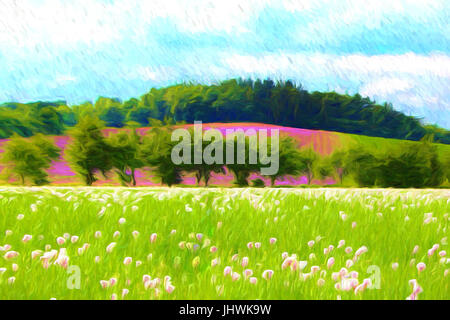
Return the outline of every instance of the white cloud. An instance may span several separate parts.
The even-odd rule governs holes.
[[[342,39],[342,37],[349,37],[365,30],[369,30],[382,29],[387,26],[397,23],[404,26],[405,29],[424,28],[430,28],[430,25],[438,25],[443,32],[450,31],[450,28],[446,20],[446,15],[440,13],[448,12],[448,0],[442,0],[348,0],[344,1],[340,0],[326,0],[324,1],[315,1],[309,7],[308,14],[314,18],[311,22],[305,25],[294,26],[295,30],[295,38],[300,41],[318,46],[328,45],[332,43],[338,44]]]
[[[123,76],[124,79],[133,80],[138,80],[151,81],[161,83],[163,83],[169,80],[177,77],[177,72],[174,68],[165,66],[166,67],[162,67],[141,66],[141,65],[133,68],[129,68],[129,70],[124,71]]]
[[[228,32],[244,32],[248,31],[244,25],[252,16],[256,14],[270,2],[266,0],[249,0],[245,1],[239,0],[213,1],[183,0],[157,0],[155,1],[139,1],[137,5],[142,15],[150,18],[159,17],[167,17],[172,19],[182,30],[190,32],[205,32],[218,30]]]
[[[138,67],[136,70],[135,76],[142,79],[143,80],[154,80],[152,81],[158,80],[158,73],[153,70],[155,69],[148,67]]]
[[[42,0],[41,2],[29,1],[0,0],[0,5],[2,16],[0,23],[0,44],[22,47],[34,46],[40,44],[70,44],[78,42],[99,42],[112,41],[117,38],[120,28],[124,26],[124,21],[116,19],[120,13],[117,7],[100,3],[99,1],[81,0],[74,2],[66,2],[55,0]]]
[[[60,74],[55,77],[55,82],[59,84],[63,84],[68,82],[72,82],[77,80],[76,77],[70,74]]]
[[[401,74],[421,76],[430,76],[450,78],[450,56],[442,54],[420,55],[412,53],[408,53],[400,55],[379,55],[369,56],[357,54],[343,56],[317,53],[316,54],[296,53],[298,54],[270,54],[257,56],[233,54],[225,57],[222,60],[225,65],[233,70],[247,73],[268,74],[314,74],[320,76],[334,74],[338,76],[355,74],[364,77],[382,76],[388,74]]]
[[[412,88],[412,84],[408,80],[404,79],[394,78],[382,77],[366,84],[360,89],[360,94],[364,96],[373,96],[380,95],[384,96],[388,94],[392,94],[397,92],[406,91]]]
[[[57,88],[68,84],[73,83],[77,81],[77,78],[74,76],[70,74],[57,74],[54,78],[53,80],[49,80],[44,83],[50,88]]]
[[[394,1],[390,0],[348,0],[346,1],[329,1],[333,3],[330,7],[335,9],[329,17],[336,21],[342,21],[343,24],[352,24],[357,23],[360,25],[364,25],[370,29],[379,27],[383,20],[394,15],[399,16],[407,16],[414,19],[424,19],[429,14],[437,10],[445,10],[446,6],[445,0],[398,0]]]
[[[450,77],[450,58],[448,55],[440,54],[422,55],[410,53],[399,55],[377,55],[373,56],[357,55],[350,55],[341,57],[337,59],[335,64],[336,68],[348,71],[355,70],[359,70],[367,74],[375,74],[398,73],[417,75],[431,75],[439,77]]]
[[[229,32],[246,32],[245,23],[268,4],[269,0],[251,0],[247,1],[235,0],[220,1],[194,0],[154,0],[150,1],[132,0],[117,0],[111,3],[106,3],[100,0],[80,0],[74,1],[46,0],[37,1],[27,0],[20,1],[12,0],[0,0],[0,8],[2,15],[0,22],[0,45],[19,47],[34,46],[40,44],[54,44],[58,45],[78,43],[94,43],[111,42],[123,37],[123,32],[127,31],[127,37],[143,35],[147,32],[149,24],[157,18],[168,18],[182,30],[190,32],[224,31]]]
[[[318,1],[310,0],[286,0],[282,1],[279,1],[279,4],[286,10],[290,12],[297,12],[307,10],[314,8],[314,6],[318,4]]]
[[[149,32],[156,28],[164,29],[164,23],[172,24],[182,31],[194,33],[226,32],[235,37],[251,28],[252,22],[264,8],[282,9],[298,18],[300,26],[293,25],[291,31],[298,42],[322,50],[327,50],[326,44],[340,44],[340,35],[351,36],[354,31],[377,28],[396,19],[408,25],[436,23],[449,30],[449,25],[439,21],[445,13],[436,18],[436,12],[445,12],[448,8],[447,0],[328,0],[159,0],[117,0],[112,2],[100,0],[0,0],[0,48],[6,75],[14,73],[14,69],[38,56],[45,61],[56,61],[48,68],[57,70],[48,79],[59,73],[52,81],[56,86],[83,79],[80,68],[70,68],[74,61],[84,61],[88,53],[75,48],[76,44],[83,43],[98,55],[96,61],[117,56],[117,72],[123,79],[152,81],[159,84],[171,81],[198,79],[206,81],[237,76],[247,76],[297,79],[307,85],[309,89],[346,91],[351,89],[376,98],[410,105],[418,109],[422,105],[435,106],[449,111],[450,59],[448,55],[435,53],[427,56],[411,53],[399,55],[384,55],[370,56],[355,54],[343,56],[315,53],[244,55],[223,55],[221,62],[216,59],[217,52],[213,50],[207,58],[195,60],[196,53],[182,61],[160,61],[153,59],[140,58],[139,51],[132,54],[139,61],[132,61],[125,55],[126,49],[115,45],[121,39],[136,40],[137,44],[145,43]],[[104,74],[101,63],[86,66],[91,73]],[[69,73],[75,70],[80,79],[74,79]],[[302,19],[313,21],[308,25],[301,25]],[[73,55],[58,56],[58,53],[68,51]],[[273,19],[280,19],[279,12],[275,10]],[[262,34],[268,30],[258,30],[255,35]],[[104,47],[95,44],[113,43]],[[66,47],[61,52],[57,47]]]
[[[445,6],[445,0],[429,0],[425,1],[421,0],[398,0],[394,1],[390,0],[309,0],[282,0],[276,2],[278,3],[287,10],[291,12],[299,12],[307,10],[329,9],[337,15],[346,23],[357,20],[376,17],[383,13],[389,13],[402,14],[412,9],[418,14],[419,9],[423,12],[428,10],[443,9]]]
[[[396,108],[410,114],[426,117],[429,121],[440,123],[448,127],[448,119],[442,117],[442,112],[450,112],[450,100],[448,96],[448,89],[450,85],[450,56],[442,54],[421,55],[410,53],[399,55],[377,55],[373,56],[357,55],[340,56],[336,55],[298,53],[300,54],[271,54],[256,56],[231,54],[223,57],[222,62],[224,66],[233,72],[234,76],[282,79],[290,79],[301,82],[308,90],[335,90],[339,92],[359,93],[381,102],[388,101],[393,103]]]
[[[96,43],[111,42],[123,37],[133,37],[145,35],[150,24],[157,18],[167,18],[182,30],[193,33],[222,31],[235,34],[248,31],[248,23],[266,7],[284,9],[290,14],[312,14],[315,18],[311,24],[298,30],[298,39],[307,38],[314,42],[324,41],[331,27],[342,26],[353,24],[370,28],[379,27],[383,20],[394,15],[406,15],[411,18],[423,20],[433,16],[433,12],[445,10],[445,0],[431,0],[427,1],[413,0],[394,1],[390,0],[352,0],[346,1],[326,0],[322,1],[304,0],[157,0],[146,1],[140,0],[117,0],[110,2],[99,0],[81,0],[73,1],[51,0],[0,0],[0,8],[2,15],[0,22],[0,44],[19,47],[34,46],[41,43],[58,45],[78,43]]]

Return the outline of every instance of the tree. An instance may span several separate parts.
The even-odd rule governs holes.
[[[447,152],[444,157],[443,163],[444,165],[446,177],[449,184],[450,184],[450,152]]]
[[[329,162],[328,162],[333,171],[334,175],[337,176],[340,185],[342,185],[344,177],[348,174],[349,169],[348,164],[348,151],[346,150],[335,150],[328,159]]]
[[[233,174],[235,178],[234,183],[236,185],[240,187],[244,187],[248,186],[248,179],[250,176],[252,172],[257,172],[257,170],[253,165],[245,164],[227,164],[226,166]]]
[[[75,113],[72,108],[71,108],[66,105],[60,105],[56,110],[61,116],[63,123],[66,126],[72,126],[76,125],[76,117]]]
[[[263,180],[259,178],[252,180],[252,187],[259,188],[265,187],[265,184]]]
[[[109,147],[112,165],[117,173],[122,185],[132,184],[134,186],[136,185],[135,170],[145,165],[140,157],[140,146],[141,144],[140,137],[134,129],[131,133],[123,132],[112,134],[106,139],[106,142]]]
[[[99,97],[95,103],[95,114],[104,122],[107,127],[115,127],[119,128],[123,127],[125,120],[125,113],[122,109],[122,104],[120,100],[116,98]]]
[[[164,184],[168,185],[170,187],[173,185],[180,184],[182,181],[182,169],[177,166],[175,166],[169,162],[165,161],[164,162],[160,162],[155,168],[156,175],[161,178],[161,183]]]
[[[440,185],[444,182],[444,167],[438,157],[437,149],[427,138],[419,144],[404,143],[393,146],[386,150],[380,151],[370,151],[366,149],[350,149],[348,157],[348,165],[352,174],[359,186],[369,187],[374,186],[404,188],[436,187]]]
[[[47,139],[44,135],[40,134],[36,134],[36,135],[30,138],[29,141],[37,147],[41,151],[42,155],[50,161],[59,159],[60,154],[60,150],[54,143]]]
[[[431,144],[428,138],[417,145],[405,144],[400,145],[387,151],[381,159],[379,169],[379,184],[383,187],[387,187],[408,188],[413,187],[417,188],[426,187],[436,187],[442,184],[444,180],[444,170],[443,166],[438,158],[436,147]]]
[[[376,185],[379,179],[380,175],[380,163],[381,165],[380,157],[375,153],[363,148],[353,148],[349,150],[348,154],[349,172],[354,176],[355,180],[359,186],[366,187],[372,186]]]
[[[150,167],[154,170],[156,176],[160,178],[162,184],[167,184],[169,187],[175,184],[181,183],[182,179],[182,168],[173,163],[171,157],[172,150],[175,145],[175,143],[171,141],[171,129],[164,127],[160,128],[154,128],[144,136],[141,147],[140,158],[144,165]]]
[[[72,169],[84,179],[86,185],[90,185],[97,180],[94,173],[98,170],[105,176],[108,171],[112,168],[111,149],[106,142],[102,132],[104,125],[98,118],[90,116],[84,116],[78,123],[69,133],[72,139],[72,140],[67,149],[67,159]]]
[[[60,134],[65,126],[72,126],[80,119],[87,115],[96,116],[105,121],[108,127],[121,127],[125,125],[140,126],[148,126],[149,119],[156,119],[168,124],[183,122],[191,123],[198,118],[206,122],[254,122],[309,129],[318,129],[365,135],[418,141],[427,134],[433,134],[436,142],[450,144],[450,131],[433,125],[424,125],[420,119],[398,112],[391,103],[378,104],[369,98],[358,95],[339,94],[335,92],[309,92],[291,81],[283,81],[240,79],[230,79],[217,84],[205,85],[186,83],[160,88],[153,88],[138,99],[132,98],[124,102],[114,98],[99,97],[95,103],[95,107],[89,102],[70,107],[64,101],[46,102],[39,101],[25,104],[12,102],[0,104],[0,138],[5,138],[17,133],[23,136],[30,136],[36,133],[53,134]]]
[[[301,173],[306,175],[308,185],[310,185],[314,177],[315,172],[317,172],[317,164],[319,160],[319,156],[315,151],[312,146],[308,147],[300,150],[300,153],[298,157],[299,159],[299,163],[298,165],[300,169]]]
[[[108,127],[115,127],[120,128],[124,126],[125,115],[119,107],[110,107],[106,109],[100,114],[100,119],[104,121]]]
[[[6,145],[1,161],[6,165],[11,173],[18,176],[22,184],[25,184],[27,178],[31,179],[33,184],[40,185],[48,183],[47,179],[48,175],[45,170],[50,167],[52,160],[58,159],[59,155],[59,149],[53,144],[40,135],[35,136],[29,139],[24,138],[14,135]]]
[[[285,138],[280,138],[279,145],[278,173],[269,176],[272,186],[274,185],[276,180],[287,175],[291,175],[295,176],[301,173],[305,168],[305,164],[302,157],[301,158],[301,153],[297,147],[294,139],[290,137],[283,137]],[[272,139],[270,137],[268,140],[268,149],[271,150]]]
[[[206,188],[211,177],[211,173],[220,173],[225,174],[224,167],[224,163],[208,163],[204,156],[205,149],[213,149],[211,155],[212,157],[216,156],[215,151],[218,151],[214,147],[224,148],[223,141],[215,141],[214,139],[210,139],[213,141],[207,141],[203,139],[199,144],[201,143],[202,162],[197,165],[194,161],[195,142],[192,138],[191,141],[187,144],[186,148],[190,149],[190,155],[191,163],[185,164],[180,164],[180,168],[186,172],[191,172],[195,173],[196,180],[198,186],[203,179]],[[189,130],[190,138],[194,137],[194,130]]]
[[[314,164],[314,171],[313,176],[318,177],[320,179],[324,179],[328,177],[331,177],[335,175],[335,169],[332,165],[331,158],[330,156],[319,156],[315,163]]]
[[[240,187],[244,187],[248,186],[248,179],[252,173],[256,173],[260,171],[260,165],[257,160],[256,163],[250,163],[250,158],[249,156],[251,152],[258,153],[258,146],[254,146],[250,144],[249,137],[245,137],[244,141],[245,151],[244,149],[245,154],[243,163],[239,163],[238,158],[238,152],[241,152],[238,149],[238,143],[235,144],[235,140],[228,140],[228,139],[224,141],[224,161],[227,157],[227,152],[233,148],[233,159],[232,163],[226,163],[225,165],[233,174],[235,178],[234,184]]]
[[[208,185],[209,181],[211,177],[211,173],[220,173],[225,174],[224,165],[222,164],[207,164],[203,162],[200,164],[193,164],[195,163],[180,166],[181,170],[187,172],[194,172],[196,177],[197,185],[200,185],[201,181],[203,180],[206,188]]]
[[[35,114],[35,118],[40,122],[40,126],[43,128],[38,131],[47,134],[53,134],[57,135],[63,133],[63,117],[54,106],[39,107],[39,111]]]

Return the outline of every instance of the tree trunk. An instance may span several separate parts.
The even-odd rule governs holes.
[[[93,185],[92,184],[95,180],[95,179],[92,173],[91,172],[88,172],[87,176],[86,174],[86,184],[89,186]]]
[[[235,180],[238,184],[239,181],[239,179],[238,172],[235,170],[231,170],[235,178]]]
[[[339,179],[340,184],[342,185],[344,172],[343,168],[337,168],[337,172]]]
[[[312,172],[308,171],[310,172],[307,173],[308,185],[310,185],[312,181]]]
[[[201,181],[202,176],[202,172],[201,174],[200,170],[195,174],[196,176],[197,182],[197,186],[199,186]]]
[[[133,169],[132,167],[131,171],[132,185],[135,186],[136,186],[135,171],[134,167]]]

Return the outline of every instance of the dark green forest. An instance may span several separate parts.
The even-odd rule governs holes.
[[[38,133],[58,135],[62,134],[85,116],[95,116],[105,122],[107,127],[139,127],[166,124],[193,123],[195,119],[205,122],[254,122],[309,129],[316,129],[358,134],[371,136],[419,141],[425,136],[433,135],[435,142],[450,144],[450,131],[433,125],[426,125],[419,119],[395,110],[390,103],[378,104],[369,98],[358,94],[350,95],[333,92],[310,92],[290,81],[254,80],[232,79],[214,85],[180,84],[158,89],[154,88],[139,98],[132,98],[126,101],[113,98],[99,97],[95,103],[87,102],[69,107],[65,101],[47,102],[21,103],[11,102],[0,105],[0,138],[7,138],[15,133],[21,136],[28,137]]]

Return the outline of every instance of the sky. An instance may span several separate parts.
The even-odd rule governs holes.
[[[391,102],[396,110],[422,118],[427,123],[434,123],[450,129],[450,2],[446,0],[272,0],[109,0],[0,0],[0,102],[12,101],[65,100],[70,104],[94,101],[100,96],[115,97],[123,100],[140,96],[153,87],[160,87],[182,82],[213,83],[234,77],[292,80],[310,91],[330,91],[367,96],[380,103]]]

